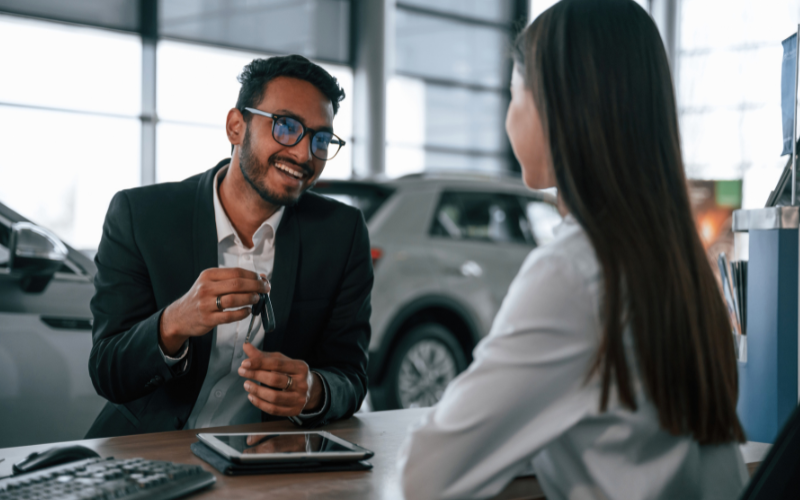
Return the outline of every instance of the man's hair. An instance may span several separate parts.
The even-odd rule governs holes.
[[[262,101],[268,83],[275,78],[283,76],[307,81],[319,89],[332,103],[334,115],[338,112],[339,104],[345,97],[345,92],[339,85],[338,81],[324,69],[301,55],[290,55],[273,57],[266,59],[255,59],[244,68],[238,79],[241,84],[236,106],[240,111],[247,107],[255,107]],[[249,114],[245,114],[245,119],[249,121]]]

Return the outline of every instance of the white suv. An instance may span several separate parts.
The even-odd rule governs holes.
[[[92,343],[92,316],[88,305],[95,291],[92,281],[97,268],[89,258],[59,241],[54,235],[29,223],[22,216],[0,203],[0,381],[0,448],[68,440],[82,439],[106,401],[97,395],[88,374],[88,361]]]
[[[372,333],[369,368],[371,406],[376,410],[429,406],[438,401],[448,383],[469,364],[474,346],[488,331],[512,280],[530,251],[553,238],[553,229],[561,220],[552,194],[528,190],[519,178],[479,176],[474,174],[420,174],[389,181],[319,181],[313,190],[362,209],[369,229],[375,275],[372,297]]]

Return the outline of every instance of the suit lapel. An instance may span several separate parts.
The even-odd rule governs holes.
[[[276,234],[276,244],[270,295],[276,319],[276,328],[274,332],[266,334],[261,349],[268,352],[274,352],[280,350],[285,332],[294,292],[300,251],[300,235],[298,217],[293,207],[287,207]]]
[[[224,160],[212,169],[207,171],[201,175],[196,192],[195,201],[194,217],[192,227],[193,274],[195,281],[203,270],[218,267],[218,246],[212,187],[214,178],[218,170],[227,164],[231,160]],[[194,389],[193,401],[197,398],[208,369],[213,340],[212,334],[192,338],[195,347],[193,363],[198,371],[194,378],[193,391]]]

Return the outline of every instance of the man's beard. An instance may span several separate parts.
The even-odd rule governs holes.
[[[250,139],[250,133],[248,128],[245,134],[240,154],[239,165],[244,178],[247,182],[259,195],[266,202],[276,206],[292,206],[296,204],[301,196],[310,186],[305,187],[297,197],[289,195],[281,195],[276,193],[267,186],[265,182],[268,170],[274,168],[274,163],[278,160],[295,165],[303,171],[305,176],[310,176],[311,167],[300,165],[293,161],[273,154],[266,162],[260,162],[252,153]]]

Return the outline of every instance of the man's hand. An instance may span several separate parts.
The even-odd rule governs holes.
[[[252,404],[264,412],[278,416],[297,416],[304,410],[314,411],[319,409],[323,402],[322,382],[316,374],[310,372],[308,365],[303,361],[289,358],[280,353],[268,353],[260,351],[249,343],[244,343],[244,350],[249,359],[244,360],[238,371],[239,375],[250,380],[244,383],[245,390],[249,393],[248,397]],[[291,376],[291,384],[286,388],[289,382]],[[254,382],[261,382],[261,386]]]
[[[268,281],[260,278],[256,273],[240,268],[211,268],[202,272],[188,292],[165,309],[161,317],[159,332],[159,346],[166,355],[174,355],[189,337],[204,335],[218,325],[236,322],[248,317],[250,309],[244,308],[231,311],[221,310],[217,307],[217,297],[220,297],[220,304],[223,309],[237,308],[254,304],[259,300],[258,294],[268,293],[270,289]]]

